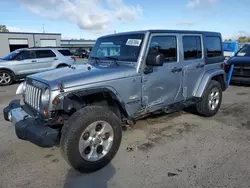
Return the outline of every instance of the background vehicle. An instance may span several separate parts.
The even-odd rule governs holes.
[[[76,56],[83,58],[88,58],[89,55],[89,51],[88,51],[84,49],[77,49],[74,54]]]
[[[232,41],[228,42],[223,42],[223,49],[225,58],[227,59],[233,56],[237,53],[240,48],[239,43],[236,41]]]
[[[75,64],[75,58],[68,49],[62,48],[26,48],[24,49],[19,49],[14,51],[7,56],[0,59],[0,86],[9,85],[14,81],[25,77],[28,75],[40,72],[51,70],[57,68],[65,67],[66,66]]]
[[[228,71],[231,64],[234,64],[234,70],[232,74],[232,82],[243,82],[250,83],[250,44],[245,44],[243,48],[242,48],[237,52],[235,56],[231,57],[227,62],[228,66]]]
[[[188,31],[150,30],[115,34],[101,37],[97,40],[88,60],[88,64],[74,66],[32,75],[27,78],[17,89],[17,94],[22,94],[24,99],[24,105],[20,105],[20,100],[14,100],[3,110],[5,120],[10,121],[14,124],[18,138],[29,141],[41,147],[52,147],[59,142],[63,155],[72,167],[81,172],[90,172],[98,170],[108,164],[116,154],[120,145],[122,134],[121,124],[132,122],[156,112],[170,113],[192,105],[196,107],[198,114],[208,117],[215,115],[220,107],[222,100],[222,91],[227,90],[224,67],[224,59],[222,47],[221,34],[213,32]]]

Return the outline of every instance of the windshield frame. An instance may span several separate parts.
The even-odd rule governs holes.
[[[15,50],[8,54],[8,55],[1,58],[2,60],[9,61],[14,60],[15,57],[23,51],[23,49],[18,49],[16,50]]]
[[[110,35],[98,38],[95,44],[90,53],[89,58],[90,60],[95,59],[101,60],[102,61],[106,61],[111,59],[112,58],[120,62],[135,62],[137,63],[143,48],[144,43],[146,38],[146,34],[143,32],[140,32],[136,33],[129,33]],[[114,55],[98,56],[97,57],[98,49],[99,51],[102,43],[106,43],[121,42],[121,44],[124,47],[128,44],[123,42],[126,41],[128,42],[129,39],[141,40],[139,46],[133,46],[128,45],[128,47],[132,48],[130,50],[134,47],[138,47],[138,50],[135,57],[126,57]],[[118,37],[122,37],[123,39],[115,41],[116,38],[120,38]],[[122,47],[118,47],[120,51],[120,49]]]
[[[234,55],[237,57],[250,57],[250,45],[245,45]],[[239,55],[241,56],[237,55],[242,52],[244,50],[246,49],[246,52],[244,56]]]

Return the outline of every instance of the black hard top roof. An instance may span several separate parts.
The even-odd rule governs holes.
[[[214,36],[218,35],[216,36],[221,36],[221,33],[217,32],[207,31],[188,30],[164,30],[159,29],[155,30],[142,30],[136,31],[124,32],[113,34],[103,36],[103,37],[112,36],[116,36],[128,34],[144,34],[149,32],[150,34],[159,33],[172,33],[189,34],[201,34]]]

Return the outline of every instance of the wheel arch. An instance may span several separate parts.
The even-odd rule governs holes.
[[[65,66],[65,67],[69,65],[65,63],[60,63],[55,67],[58,68],[61,66]]]
[[[2,70],[10,72],[13,76],[15,81],[16,77],[16,75],[14,71],[8,68],[2,67],[4,68],[0,68],[0,71],[2,71]]]
[[[212,70],[205,73],[194,95],[196,97],[202,97],[211,80],[215,80],[219,82],[221,85],[223,91],[225,91],[227,88],[226,82],[226,78],[224,70],[219,69],[217,70]]]
[[[64,96],[63,102],[60,107],[64,111],[65,111],[70,114],[81,108],[82,108],[88,105],[93,105],[108,106],[115,112],[118,117],[123,118],[128,118],[129,116],[124,102],[116,91],[112,88],[103,87],[101,88],[94,88],[85,90],[85,89],[68,93]],[[72,112],[70,112],[68,106],[73,104],[74,108]]]

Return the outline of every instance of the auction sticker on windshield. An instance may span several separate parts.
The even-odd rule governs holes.
[[[126,43],[126,45],[133,46],[140,46],[142,40],[138,39],[128,39]]]

